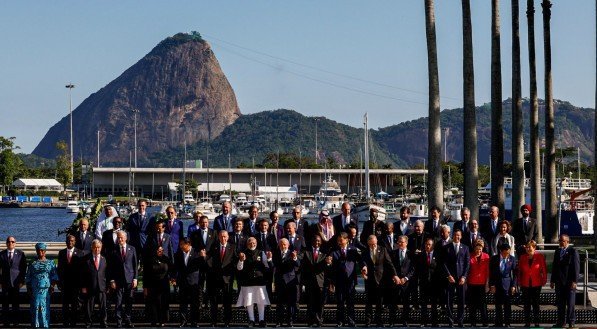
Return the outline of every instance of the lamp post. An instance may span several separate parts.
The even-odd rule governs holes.
[[[137,109],[133,109],[132,111],[134,114],[134,167],[137,168],[137,113],[139,113],[139,110]]]
[[[69,106],[70,128],[70,164],[71,178],[71,182],[74,181],[73,157],[73,130],[72,109],[72,90],[75,86],[74,84],[70,83],[65,86],[69,91]]]
[[[317,166],[318,162],[318,118],[315,118],[315,163]]]

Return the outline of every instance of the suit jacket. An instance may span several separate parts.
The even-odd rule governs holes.
[[[415,256],[416,262],[416,271],[419,281],[419,286],[423,287],[431,285],[437,287],[445,279],[444,272],[441,265],[441,259],[437,255],[435,250],[431,253],[430,257],[430,261],[428,264],[427,257],[427,252],[423,250],[419,255]]]
[[[100,292],[106,292],[107,272],[108,267],[106,258],[100,255],[99,267],[97,270],[95,267],[94,259],[92,253],[85,255],[83,259],[82,264],[83,277],[80,285],[88,290],[88,294],[92,294]]]
[[[543,254],[536,252],[533,256],[531,263],[529,264],[529,254],[524,254],[520,256],[518,264],[518,282],[521,287],[536,287],[545,285],[547,281],[547,268],[545,258]]]
[[[178,249],[179,245],[179,241],[183,238],[184,238],[184,226],[183,222],[179,219],[175,219],[173,224],[171,228],[170,225],[169,221],[165,221],[165,233],[167,233],[170,235],[172,247],[172,248],[175,253]]]
[[[386,249],[390,252],[394,250],[398,249],[398,239],[399,235],[395,233],[392,233],[391,236],[394,239],[390,240],[390,235],[384,234],[378,236],[378,244]],[[390,241],[393,241],[392,244]]]
[[[276,249],[277,243],[275,235],[270,233],[266,233],[265,241],[264,239],[263,241],[263,237],[261,232],[258,232],[255,236],[255,237],[257,241],[257,249],[267,252],[267,251],[271,251]]]
[[[473,249],[473,241],[472,239],[473,237],[470,230],[466,233],[462,235],[461,243],[466,244],[469,249],[472,253]],[[475,239],[479,239],[483,240],[484,244],[483,252],[489,254],[491,253],[490,249],[490,245],[489,245],[487,240],[485,240],[480,231],[477,231],[476,234]]]
[[[228,242],[229,243],[234,245],[236,249],[237,254],[247,248],[247,241],[249,237],[243,231],[238,235],[237,236],[237,232],[230,233],[229,239]]]
[[[342,221],[343,214],[339,214],[332,219],[333,224],[335,233],[338,235],[342,232],[347,232],[347,226],[349,225]],[[358,230],[358,219],[350,214],[350,223],[354,224],[357,228],[357,232]]]
[[[112,251],[109,266],[109,281],[115,281],[118,288],[131,285],[134,279],[137,279],[138,273],[138,258],[134,247],[128,244],[127,243],[125,257],[122,257],[120,246]]]
[[[492,256],[490,260],[490,277],[489,282],[490,286],[494,286],[503,290],[508,292],[511,288],[516,286],[517,262],[514,256],[509,255],[504,269],[501,268],[501,262],[502,258],[500,254]]]
[[[156,250],[161,246],[164,251],[163,255],[167,257],[172,262],[174,258],[174,251],[171,236],[167,233],[163,233],[161,244],[158,240],[158,233],[152,233],[147,236],[144,252],[144,255],[151,257],[156,255]]]
[[[444,247],[443,263],[443,267],[445,276],[451,276],[457,281],[461,278],[467,278],[470,268],[470,255],[468,247],[462,243],[460,243],[460,247],[458,252],[456,252],[455,245],[453,242]]]
[[[407,236],[414,232],[414,228],[413,224],[409,220],[403,230],[402,226],[401,228],[402,222],[402,220],[399,220],[395,222],[394,225],[395,234],[401,235],[405,235]]]
[[[416,268],[416,259],[407,249],[401,264],[400,261],[400,249],[395,249],[397,250],[393,250],[391,254],[394,266],[396,270],[396,275],[400,278],[407,278],[407,283],[397,287],[405,289],[410,285],[410,280],[414,277]]]
[[[305,218],[300,218],[298,222],[293,218],[290,218],[285,221],[284,226],[287,223],[291,222],[295,222],[296,224],[296,234],[297,234],[309,240],[310,238],[310,233],[311,233],[309,229],[310,225]],[[284,231],[283,235],[286,235],[286,232]]]
[[[370,248],[366,248],[361,255],[361,267],[367,267],[368,275],[365,281],[369,284],[373,284],[377,285],[384,284],[389,284],[390,280],[396,275],[396,270],[390,254],[385,248],[378,246],[377,251],[374,257],[372,256]],[[372,260],[375,259],[375,262]]]
[[[301,261],[297,256],[297,260],[292,260],[292,251],[290,248],[288,251],[286,257],[282,257],[282,253],[279,249],[274,252],[273,251],[272,260],[275,268],[274,277],[275,282],[284,282],[286,285],[291,284],[299,284],[300,276],[299,274]]]
[[[217,235],[217,233],[222,230],[226,230],[229,232],[233,232],[233,224],[236,219],[236,216],[229,214],[228,216],[228,220],[225,220],[223,214],[221,214],[214,219],[213,225],[213,229]]]
[[[149,217],[149,214],[146,212],[143,216],[139,212],[135,212],[129,216],[128,220],[126,224],[126,229],[128,233],[128,237],[127,242],[133,246],[134,246],[136,250],[144,250],[145,245],[146,241],[148,235],[154,232],[154,226],[155,220]]]
[[[238,260],[238,258],[235,246],[229,240],[225,248],[224,257],[220,258],[220,243],[218,242],[213,244],[212,249],[207,254],[206,262],[208,269],[207,273],[208,281],[214,282],[214,283],[223,281],[226,284],[231,284],[235,273]]]
[[[439,220],[436,228],[434,230],[433,226],[434,222],[433,219],[429,218],[428,220],[424,222],[424,231],[435,238],[439,237],[440,235],[440,231],[441,225],[446,224],[445,220],[441,218]]]
[[[243,232],[246,236],[251,237],[255,235],[259,231],[258,224],[258,219],[255,220],[255,223],[253,223],[250,218],[245,218],[243,221]]]
[[[463,237],[466,233],[470,232],[470,229],[468,227],[469,222],[470,224],[470,219],[465,225],[464,221],[465,220],[455,221],[453,229],[454,231],[458,229],[458,230],[462,231],[463,235]]]
[[[13,252],[13,257],[12,262],[9,262],[8,257],[8,250],[6,249],[0,252],[0,281],[3,289],[10,288],[18,288],[22,284],[24,284],[27,267],[26,257],[23,251],[15,248]]]
[[[177,286],[184,288],[191,286],[199,285],[200,279],[200,274],[203,270],[203,267],[205,263],[205,259],[202,257],[200,257],[198,252],[195,248],[191,248],[186,266],[184,260],[184,255],[181,249],[178,250],[174,257],[174,264],[175,272],[174,276],[176,279]]]
[[[329,267],[330,277],[333,283],[338,287],[354,287],[357,282],[357,266],[361,260],[360,254],[356,248],[349,246],[346,251],[346,256],[342,255],[342,251],[339,249],[334,251],[330,254],[332,257],[332,263]]]
[[[428,233],[424,232],[422,234],[418,235],[414,232],[408,236],[408,242],[407,249],[413,254],[417,254],[416,251],[417,249],[421,253],[425,250],[424,246],[425,242],[428,238],[433,238]]]
[[[287,234],[285,237],[290,243],[289,249],[292,251],[296,251],[300,254],[302,250],[306,247],[305,238],[301,236],[297,233],[294,238],[294,242],[292,243],[290,238]]]
[[[283,225],[278,224],[277,223],[275,227],[271,224],[269,229],[270,233],[275,234],[276,240],[277,241],[282,238],[285,234],[284,228]]]
[[[326,278],[325,277],[326,266],[325,259],[327,255],[323,252],[320,247],[317,260],[314,259],[313,247],[309,247],[304,249],[300,264],[300,270],[303,281],[306,287],[313,286],[317,286],[323,289]]]
[[[579,278],[580,264],[578,252],[572,247],[568,246],[565,250],[564,256],[560,257],[560,249],[557,249],[554,255],[550,282],[567,287],[569,287],[571,283],[578,282]]]
[[[93,233],[88,230],[86,233],[86,236],[84,240],[82,238],[82,233],[78,230],[75,234],[75,247],[80,250],[81,250],[86,254],[91,253],[91,244],[95,237],[94,233]]]
[[[106,230],[102,235],[102,249],[101,251],[102,255],[106,256],[111,254],[114,249],[118,246],[118,242],[114,240],[114,229],[109,229],[111,230]]]
[[[517,246],[524,246],[528,241],[532,240],[537,241],[538,231],[536,220],[537,219],[531,218],[528,219],[528,225],[525,225],[523,218],[518,218],[514,223],[513,228],[510,234],[514,236],[515,242]]]
[[[70,287],[76,289],[78,289],[81,283],[81,276],[82,272],[81,267],[85,253],[81,250],[74,248],[72,254],[70,263],[69,261],[68,263],[67,250],[66,248],[59,251],[58,258],[58,262],[57,271],[59,279],[59,285],[62,291]]]
[[[203,239],[203,232],[201,229],[193,231],[190,236],[192,247],[197,250],[205,249],[207,251],[211,249],[213,244],[217,241],[217,233],[213,229],[209,228],[207,230],[207,238],[205,242]]]
[[[491,224],[492,220],[489,218],[484,218],[484,220],[480,220],[479,224],[479,228],[481,232],[482,235],[486,241],[491,243],[494,239],[494,238],[498,233],[497,223],[495,231],[492,229],[492,225]],[[498,224],[502,220],[498,218],[497,222]]]
[[[360,238],[359,240],[362,244],[367,245],[367,241],[369,236],[372,235],[380,236],[384,231],[384,223],[378,220],[375,223],[370,220],[369,220],[365,222],[364,222],[362,231],[360,234]]]

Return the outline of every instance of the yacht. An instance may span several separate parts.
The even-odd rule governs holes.
[[[67,213],[78,213],[80,209],[78,202],[73,200],[69,200],[67,203],[66,207]]]

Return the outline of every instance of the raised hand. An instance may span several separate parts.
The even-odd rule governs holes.
[[[242,252],[240,253],[239,254],[239,260],[241,261],[245,261],[246,259],[246,255]]]

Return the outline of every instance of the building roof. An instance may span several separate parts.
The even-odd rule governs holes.
[[[16,187],[49,187],[47,188],[56,187],[62,187],[62,183],[61,185],[56,179],[40,179],[24,178],[20,178],[16,180],[15,180],[12,185]]]

